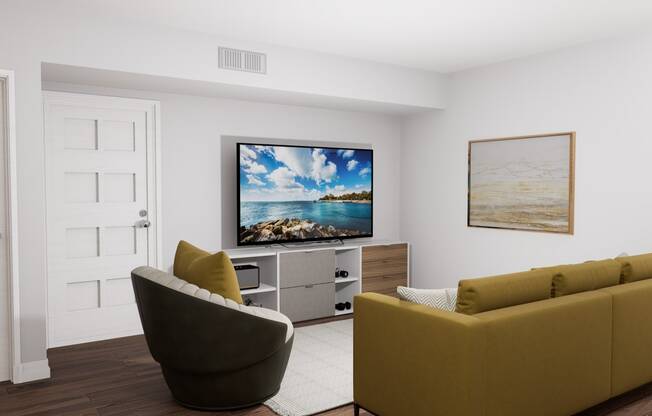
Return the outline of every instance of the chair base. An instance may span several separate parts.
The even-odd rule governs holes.
[[[257,406],[270,399],[276,395],[279,392],[280,388],[267,397],[260,400],[257,400],[248,404],[239,405],[235,406],[217,407],[211,406],[209,407],[193,405],[182,401],[173,396],[175,400],[178,404],[182,406],[193,410],[204,411],[209,411],[213,412],[220,411],[225,411],[238,410],[252,407]]]
[[[262,361],[245,368],[227,372],[214,372],[208,373],[179,371],[165,366],[161,366],[165,380],[175,400],[185,407],[200,410],[214,411],[239,409],[254,406],[262,403],[277,394],[285,371],[291,350],[293,339],[290,339],[282,348],[273,355]]]

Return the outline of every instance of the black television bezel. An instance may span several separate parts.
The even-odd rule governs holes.
[[[374,203],[373,197],[374,179],[374,152],[372,148],[367,149],[361,148],[339,147],[299,145],[264,143],[236,142],[236,167],[237,173],[236,177],[237,209],[236,240],[237,247],[256,246],[270,246],[276,244],[296,244],[313,242],[367,238],[373,237],[374,227],[374,211],[373,207]],[[372,195],[371,206],[371,231],[369,234],[331,238],[324,237],[322,238],[314,238],[287,240],[281,240],[241,243],[240,238],[241,214],[241,193],[240,182],[241,178],[240,155],[240,145],[253,146],[285,147],[334,150],[343,150],[366,151],[371,152],[371,191]]]

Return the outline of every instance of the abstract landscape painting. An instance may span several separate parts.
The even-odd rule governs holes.
[[[571,132],[547,135],[476,141],[469,142],[469,169],[468,226],[566,233],[573,234],[574,154],[575,134]]]

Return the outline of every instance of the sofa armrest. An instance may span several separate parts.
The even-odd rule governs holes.
[[[354,402],[373,413],[389,416],[409,415],[414,416],[476,416],[484,414],[484,393],[486,336],[482,322],[471,316],[439,310],[374,293],[367,293],[356,296],[354,303]]]

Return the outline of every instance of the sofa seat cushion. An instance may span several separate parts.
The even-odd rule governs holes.
[[[196,285],[210,292],[219,294],[240,304],[244,303],[243,302],[236,273],[233,265],[227,254],[222,251],[215,254],[210,253],[200,249],[182,240],[179,242],[175,256],[173,271],[174,275],[188,282]]]
[[[640,255],[619,257],[615,259],[621,264],[621,283],[629,283],[652,278],[652,254],[644,254]]]
[[[235,310],[262,318],[279,322],[286,324],[287,328],[286,337],[286,342],[289,341],[293,334],[293,326],[288,317],[277,311],[270,309],[243,305],[222,296],[216,293],[212,293],[193,284],[183,280],[173,275],[148,266],[144,266],[134,269],[132,273],[171,289],[202,300]]]
[[[552,272],[552,297],[559,297],[598,289],[618,285],[620,281],[621,266],[619,262],[611,259],[597,261],[590,261],[585,263],[569,265],[563,265],[545,268],[540,270],[548,270]]]
[[[541,300],[549,299],[552,276],[550,270],[535,270],[531,271],[481,278],[459,281],[456,312],[472,315],[478,313]]]
[[[456,306],[457,290],[456,288],[439,289],[421,289],[399,286],[397,289],[397,293],[400,299],[407,301],[432,307],[437,309],[449,311],[454,311]]]

